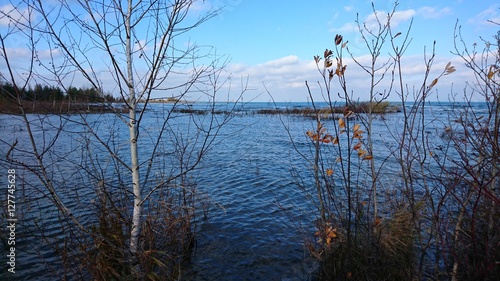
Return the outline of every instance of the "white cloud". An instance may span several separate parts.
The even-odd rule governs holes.
[[[145,41],[144,39],[142,40],[136,41],[133,47],[134,52],[136,51],[140,51],[145,52],[150,50],[150,49],[147,45],[146,39]]]
[[[205,12],[215,8],[220,8],[218,7],[214,7],[214,5],[210,2],[212,1],[194,1],[191,7],[190,8],[195,11],[203,11]]]
[[[30,50],[26,48],[6,48],[7,58],[8,56],[9,60],[16,58],[24,58],[26,61],[26,58],[30,58],[32,55]]]
[[[354,8],[354,6],[350,5],[352,6],[344,6],[344,10],[348,12],[352,11]]]
[[[8,26],[17,22],[21,23],[23,25],[28,23],[30,16],[28,8],[15,7],[10,4],[6,4],[8,5],[1,6],[0,9],[0,26]]]
[[[275,101],[306,101],[309,96],[304,82],[307,80],[315,100],[322,102],[323,98],[317,82],[323,80],[313,60],[303,60],[295,56],[288,56],[257,65],[230,64],[228,69],[234,78],[244,77],[249,79],[248,87],[255,90],[254,94],[262,93],[255,101],[266,101],[270,98],[265,93],[263,83]],[[473,76],[463,67],[463,63],[459,58],[449,57],[436,58],[427,82],[428,84],[443,71],[446,64],[450,61],[457,71],[441,78],[435,88],[439,90],[439,98],[443,101],[451,92],[452,83],[455,92],[459,92],[463,89],[465,81],[473,81]],[[345,58],[343,63],[347,65],[346,74],[346,79],[349,93],[356,99],[364,100],[368,99],[370,77],[351,59]],[[418,91],[422,85],[426,70],[423,59],[421,55],[411,55],[403,58],[402,69],[405,89],[411,90],[410,96],[414,95],[413,91]],[[374,89],[378,92],[382,92],[390,89],[391,78],[390,70],[385,76],[382,82]],[[338,100],[337,93],[342,91],[338,83],[337,76],[332,79],[332,98]],[[369,65],[371,58],[368,54],[355,58],[360,63]],[[398,101],[398,95],[394,91],[388,100]],[[379,57],[379,63],[386,62],[389,57]],[[433,92],[431,99],[438,99],[437,95]],[[376,75],[382,75],[381,71]]]
[[[257,100],[266,101],[270,98],[265,92],[264,84],[276,101],[299,101],[306,100],[307,94],[305,84],[305,80],[314,81],[318,80],[318,75],[315,64],[313,60],[301,60],[298,56],[292,55],[287,56],[256,65],[230,64],[228,70],[234,78],[244,77],[248,77],[249,81],[248,88],[254,90],[252,94],[257,95],[261,94]]]
[[[393,15],[391,19],[391,25],[392,27],[396,27],[401,23],[409,20],[416,15],[416,11],[412,9],[408,9],[410,10],[398,11],[396,11]]]
[[[299,62],[299,58],[297,56],[293,55],[289,55],[282,58],[281,58],[264,63],[265,66],[272,67],[281,67],[289,65],[297,64]]]
[[[313,60],[300,60],[297,56],[291,55],[266,62],[265,63],[252,66],[244,66],[240,64],[231,67],[230,70],[235,76],[249,76],[252,80],[256,80],[258,84],[263,83],[271,83],[280,88],[285,88],[290,86],[295,87],[297,80],[303,84],[304,80],[303,77],[314,70],[315,66]]]
[[[445,7],[441,9],[437,9],[436,7],[432,7],[426,6],[419,9],[418,10],[418,15],[422,15],[425,18],[438,18],[446,16],[452,13],[452,9],[448,7]]]
[[[379,27],[379,23],[382,25],[386,24],[388,19],[388,12],[379,10],[374,13],[369,14],[365,19],[360,22],[362,28],[366,28],[374,33]],[[401,23],[409,20],[417,14],[415,10],[411,9],[407,10],[401,11],[396,11],[392,16],[391,21],[391,25],[393,28],[398,26]],[[338,28],[334,28],[329,31],[333,32],[342,33],[358,32],[358,25],[354,22],[349,22]]]
[[[494,24],[490,22],[500,23],[500,15],[499,13],[500,5],[496,4],[498,5],[493,5],[489,7],[473,17],[468,20],[468,23],[472,24],[481,25],[485,25]]]
[[[356,23],[354,22],[350,22],[346,23],[339,28],[333,28],[329,30],[332,32],[334,32],[342,34],[345,33],[349,33],[358,31],[358,27]]]

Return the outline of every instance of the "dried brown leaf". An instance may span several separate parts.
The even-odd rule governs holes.
[[[366,155],[367,151],[362,149],[358,149],[357,151],[358,153],[358,157],[361,158]]]
[[[490,81],[493,77],[494,73],[495,72],[493,72],[490,70],[487,76]]]
[[[337,34],[335,37],[335,43],[336,45],[340,45],[342,41],[343,37],[342,36]]]
[[[338,123],[340,128],[344,128],[345,127],[345,123],[343,119],[344,118],[339,118]]]
[[[429,86],[429,88],[431,88],[437,84],[438,80],[437,78],[433,80]]]
[[[333,53],[331,50],[327,49],[325,49],[324,53],[324,57],[325,59],[330,57]]]
[[[333,175],[334,172],[333,169],[327,169],[326,171],[326,175],[329,177]]]
[[[353,132],[357,132],[360,128],[361,127],[360,124],[355,124],[353,128]]]
[[[361,148],[362,144],[360,143],[358,143],[354,145],[353,150],[357,150]]]
[[[326,68],[328,68],[332,66],[333,64],[331,60],[329,59],[325,59],[324,66]]]
[[[329,80],[330,80],[334,77],[334,73],[333,70],[328,70],[329,72]]]
[[[456,71],[455,67],[451,66],[447,68],[446,71],[446,75],[450,74]]]

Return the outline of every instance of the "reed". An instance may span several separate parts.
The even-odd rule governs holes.
[[[396,43],[395,38],[403,34],[400,30],[394,35],[389,21],[398,6],[397,1],[386,22],[378,18],[378,30],[366,30],[366,25],[358,21],[359,31],[372,57],[372,62],[377,62],[382,46],[388,42],[392,60],[386,61],[382,66],[358,64],[370,77],[372,84],[367,84],[370,100],[365,102],[354,101],[349,90],[348,70],[343,64],[343,52],[350,52],[341,34],[336,36],[334,50],[325,49],[323,56],[314,56],[318,71],[321,75],[321,95],[326,103],[339,95],[345,103],[343,110],[333,106],[325,110],[314,107],[308,114],[317,120],[316,125],[305,133],[310,149],[307,155],[297,149],[305,164],[304,172],[293,174],[298,186],[309,199],[316,218],[311,222],[315,230],[304,241],[312,256],[318,259],[320,265],[319,280],[498,280],[500,276],[500,227],[500,163],[498,159],[500,145],[500,51],[500,31],[495,37],[495,43],[484,41],[483,53],[468,49],[456,26],[455,53],[475,75],[475,82],[467,85],[460,105],[451,98],[450,103],[456,106],[449,114],[448,120],[455,120],[453,124],[440,123],[439,114],[428,116],[426,101],[435,92],[433,88],[456,70],[449,62],[434,78],[430,76],[434,53],[424,63],[426,71],[421,86],[411,90],[405,84],[401,66],[403,53],[409,43],[407,35]],[[387,123],[389,133],[385,137],[394,139],[397,145],[389,148],[389,153],[372,140],[374,115],[392,112],[400,110],[403,121],[399,127]],[[391,85],[400,99],[401,107],[391,105],[387,100],[392,88],[380,96],[374,89],[380,82],[373,77],[388,77],[390,72],[400,82]],[[484,109],[475,112],[472,95],[484,98]],[[399,164],[396,173],[385,173],[389,158]],[[323,114],[330,114],[335,121],[325,120]],[[306,82],[309,99],[314,99],[311,90]]]

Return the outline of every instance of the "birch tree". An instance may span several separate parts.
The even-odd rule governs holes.
[[[224,114],[217,115],[215,108],[218,94],[228,88],[229,79],[224,71],[227,60],[217,56],[211,47],[199,46],[189,41],[186,35],[192,30],[218,14],[219,10],[205,9],[204,2],[191,0],[125,1],[73,1],[61,0],[55,1],[25,0],[20,3],[11,3],[10,9],[2,11],[2,17],[10,21],[10,31],[2,35],[2,57],[10,72],[2,73],[2,77],[21,91],[11,94],[22,113],[23,105],[19,94],[35,80],[53,83],[67,90],[74,81],[84,81],[104,96],[106,91],[119,95],[125,102],[127,115],[123,113],[121,108],[108,107],[121,123],[116,130],[127,128],[129,157],[118,153],[111,138],[105,139],[84,113],[77,122],[72,118],[61,118],[62,123],[74,122],[84,127],[87,134],[88,147],[100,146],[115,164],[117,171],[122,169],[131,174],[123,199],[132,194],[131,220],[125,223],[129,228],[127,249],[124,249],[128,264],[136,276],[140,274],[137,259],[141,252],[141,227],[145,221],[144,207],[154,205],[150,201],[153,197],[168,194],[162,191],[180,179],[184,181],[188,173],[196,168],[212,145],[222,126],[228,122],[235,104],[226,104]],[[25,46],[31,53],[29,75],[24,76],[9,63],[12,59],[8,45],[16,31],[31,42]],[[184,133],[172,126],[178,108],[187,99],[203,99],[207,101],[208,113],[200,116],[191,115]],[[156,128],[148,129],[142,126],[153,95],[172,98],[172,104],[162,116],[158,114]],[[161,182],[153,180],[154,166],[161,162],[158,157],[166,141],[178,163],[178,167],[169,167],[170,171]],[[48,175],[42,180],[66,217],[71,218],[81,231],[87,232],[86,227],[76,218],[60,198]],[[33,139],[31,145],[39,168],[49,165],[36,149],[39,144]],[[9,146],[7,155],[8,161],[27,166],[26,162],[13,160],[11,151],[27,151],[5,141]],[[97,157],[91,155],[89,147],[87,159],[98,161]],[[43,57],[40,53],[41,49],[49,50],[49,55]],[[102,179],[99,183],[100,188],[106,185]],[[31,121],[25,118],[25,124],[29,127]],[[55,147],[44,147],[48,153]],[[142,150],[141,143],[149,146]],[[114,86],[109,90],[110,80]],[[242,93],[245,87],[243,82]]]

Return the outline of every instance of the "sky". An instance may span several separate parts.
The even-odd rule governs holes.
[[[194,14],[202,14],[212,9],[223,8],[219,14],[182,37],[186,44],[213,46],[218,55],[223,55],[230,59],[225,71],[231,78],[231,93],[222,98],[237,99],[242,84],[246,84],[248,89],[243,97],[245,101],[305,101],[309,99],[305,81],[309,83],[315,99],[322,99],[321,90],[316,86],[321,77],[312,58],[316,55],[322,55],[325,49],[335,49],[334,39],[337,33],[342,35],[353,57],[361,63],[369,63],[370,57],[357,26],[356,20],[372,28],[374,21],[374,10],[381,19],[394,8],[394,0],[371,1],[355,0],[351,1],[325,0],[314,1],[222,0],[206,0],[194,6]],[[409,36],[411,42],[402,59],[405,84],[411,89],[421,86],[425,71],[424,59],[431,54],[434,40],[436,56],[430,78],[437,77],[449,61],[458,70],[440,79],[431,98],[445,100],[450,94],[462,92],[465,81],[473,81],[473,76],[468,72],[460,58],[451,53],[454,49],[454,29],[457,22],[461,27],[461,33],[469,49],[476,42],[479,49],[485,47],[480,38],[490,41],[500,28],[487,20],[500,23],[500,2],[493,0],[474,1],[470,0],[429,1],[425,0],[401,0],[391,22],[394,32],[402,32],[401,40],[405,37],[412,22]],[[344,51],[345,76],[349,91],[357,100],[368,100],[369,76],[354,63],[349,54]],[[388,48],[383,48],[379,58],[380,63],[390,58]],[[13,54],[23,54],[23,45],[18,43],[10,49]],[[389,87],[390,78],[378,85],[377,91],[383,91]],[[8,11],[9,1],[0,0],[0,10]],[[7,24],[4,16],[0,21],[0,32],[4,32]],[[332,88],[335,97],[340,88],[334,78]],[[74,86],[86,86],[85,81],[76,80]],[[392,93],[388,100],[398,100],[397,93]],[[13,55],[15,59],[22,60],[22,56]],[[105,81],[105,87],[116,88],[109,84]],[[40,51],[53,52],[49,49]]]
[[[333,49],[335,34],[343,35],[344,40],[348,40],[349,49],[355,57],[362,57],[368,54],[357,27],[356,18],[361,22],[370,22],[373,18],[372,2],[379,15],[384,15],[394,8],[394,1],[285,1],[261,1],[239,0],[216,0],[211,2],[214,5],[225,5],[225,10],[218,16],[205,24],[192,38],[217,47],[218,53],[227,54],[231,57],[230,70],[235,77],[248,75],[252,85],[260,95],[257,100],[266,100],[270,98],[262,88],[263,83],[276,101],[306,101],[308,94],[305,86],[305,80],[314,85],[320,78],[312,58],[316,55],[322,55],[326,48]],[[500,2],[493,0],[474,1],[468,0],[427,1],[423,0],[402,0],[397,7],[393,20],[393,29],[406,34],[411,20],[413,19],[409,37],[413,38],[402,62],[417,75],[408,78],[408,86],[420,86],[423,70],[424,50],[429,54],[436,40],[436,57],[434,67],[441,71],[449,61],[458,71],[439,82],[441,98],[446,98],[451,91],[451,84],[464,81],[463,62],[451,53],[453,49],[454,30],[457,20],[462,29],[462,34],[469,47],[475,42],[480,43],[479,35],[488,40],[500,30],[499,26],[488,23],[488,19],[500,24]],[[353,62],[346,62],[347,66],[346,78],[352,90],[359,99],[367,99],[367,76],[354,66]],[[457,92],[462,85],[454,85],[453,92]],[[381,54],[381,61],[389,56],[386,52]]]

